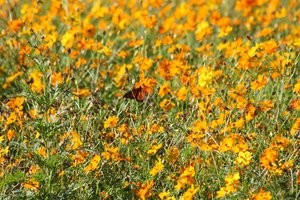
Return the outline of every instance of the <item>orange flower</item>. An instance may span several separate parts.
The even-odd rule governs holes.
[[[78,133],[74,132],[71,133],[71,138],[72,148],[73,150],[78,148],[78,147],[82,146],[83,143],[82,142],[80,138],[80,135]]]
[[[198,133],[192,133],[190,134],[186,137],[187,141],[191,144],[192,147],[195,147],[199,145],[201,140],[204,136],[204,134],[200,133],[202,134]]]
[[[80,97],[89,96],[91,93],[89,89],[83,89],[77,88],[76,90],[71,93],[74,95]]]
[[[170,61],[166,59],[165,59],[161,61],[157,70],[158,70],[158,73],[166,80],[171,80],[174,76],[178,74],[179,72],[178,66],[176,65],[174,61]]]
[[[15,131],[10,129],[9,129],[6,134],[9,141],[13,139],[15,135]]]
[[[157,83],[156,79],[152,78],[147,78],[143,72],[141,72],[139,76],[139,83],[138,81],[135,85],[136,88],[142,87],[143,90],[148,94],[152,94],[155,86]]]
[[[18,111],[16,112],[23,110],[23,106],[25,99],[25,97],[18,97],[10,99],[8,103],[7,104],[9,107],[15,111]]]
[[[32,191],[37,191],[39,188],[39,182],[34,179],[35,178],[30,178],[30,179],[22,184],[24,188],[34,190]]]
[[[227,151],[231,151],[237,153],[241,151],[245,151],[248,150],[248,146],[247,144],[242,137],[237,134],[231,134],[222,140],[219,147],[219,150],[223,152]]]
[[[273,40],[271,40],[261,43],[261,47],[263,48],[265,53],[270,54],[274,53],[277,49],[278,47],[277,43],[272,39]]]
[[[260,90],[265,86],[267,82],[267,78],[266,77],[262,75],[258,75],[258,76],[257,80],[252,81],[251,84],[251,89],[254,90]]]
[[[21,28],[23,25],[23,21],[22,23],[21,19],[15,19],[17,20],[13,20],[9,22],[8,26],[10,31],[13,32],[18,32]]]
[[[151,192],[152,187],[154,186],[154,181],[152,180],[150,181],[145,182],[147,183],[142,184],[142,185],[136,193],[136,194],[140,199],[145,200],[152,195]]]
[[[74,150],[78,148],[83,144],[80,138],[80,136],[77,132],[73,131],[66,133],[61,136],[60,140],[60,144],[64,143],[65,140],[68,139],[71,141],[71,144],[68,144],[66,147],[67,150],[71,150],[70,149]]]
[[[51,76],[51,85],[56,86],[62,83],[63,82],[63,78],[61,73],[59,72],[54,72]]]
[[[274,107],[274,103],[270,100],[265,100],[261,102],[260,105],[261,108],[263,112],[269,111],[270,110]]]
[[[271,170],[274,171],[276,170],[277,161],[278,157],[278,152],[272,147],[268,147],[270,148],[265,149],[261,155],[260,158],[260,166],[261,166],[267,170]],[[273,170],[274,168],[275,170]]]
[[[83,150],[76,150],[76,154],[72,155],[71,158],[73,161],[72,165],[75,166],[76,166],[84,162],[86,157],[89,155],[88,153]]]

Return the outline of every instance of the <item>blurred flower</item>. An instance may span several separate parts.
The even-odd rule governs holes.
[[[251,84],[251,89],[254,90],[260,90],[265,86],[267,82],[267,78],[266,77],[262,75],[258,75],[258,76],[257,80],[252,81]]]
[[[167,99],[163,99],[160,104],[160,106],[164,111],[168,111],[174,107],[175,105],[173,102]]]
[[[24,72],[17,72],[12,75],[6,78],[6,81],[2,86],[5,90],[8,86],[9,88],[10,83],[12,82],[18,77],[24,74],[22,73]]]
[[[84,171],[86,174],[90,172],[91,171],[95,170],[97,168],[100,161],[100,157],[99,155],[95,155],[91,160],[89,164],[84,168]]]
[[[190,188],[186,191],[184,193],[182,197],[180,198],[183,200],[191,200],[193,199],[195,194],[196,194],[200,187],[196,187],[195,189],[194,184],[192,184]]]
[[[176,95],[178,100],[181,101],[185,101],[187,97],[187,92],[188,92],[186,87],[181,87],[177,93]]]
[[[13,139],[15,135],[16,134],[14,130],[9,129],[6,134],[9,141]]]
[[[30,83],[31,81],[30,85],[31,89],[35,92],[39,94],[41,94],[42,93],[44,89],[44,85],[42,81],[43,74],[42,73],[37,71],[34,71],[30,73],[29,77]]]
[[[217,198],[220,198],[225,197],[225,196],[237,191],[237,187],[239,186],[240,182],[239,183],[240,177],[239,172],[236,173],[227,175],[225,179],[225,186],[220,188],[219,192],[218,190],[217,193]]]
[[[295,134],[300,132],[300,118],[297,118],[295,122],[292,126],[290,131],[291,135],[295,135]]]
[[[40,186],[38,180],[37,182],[34,178],[30,178],[30,179],[23,183],[22,184],[23,187],[27,189],[32,189],[30,190],[36,191],[38,190]]]
[[[154,181],[152,180],[150,181],[145,182],[147,183],[143,183],[141,187],[137,190],[136,194],[140,199],[145,200],[152,195],[151,192],[151,190],[154,185]]]
[[[162,148],[162,144],[158,144],[156,145],[152,145],[147,152],[148,155],[155,155],[156,154],[158,150]]]
[[[254,194],[251,196],[251,200],[271,200],[272,198],[272,196],[270,192],[268,191],[266,191],[262,189],[260,189],[260,191],[258,193]]]
[[[161,200],[176,200],[176,198],[172,196],[171,196],[170,192],[164,191],[160,193],[158,194],[160,195],[158,195],[160,199]]]
[[[164,164],[163,164],[161,159],[159,157],[158,159],[155,163],[154,167],[150,170],[150,175],[152,176],[156,176],[158,173],[164,169]]]
[[[180,175],[179,179],[178,179],[176,184],[175,187],[176,190],[179,190],[185,187],[185,185],[191,185],[193,184],[195,180],[194,181],[195,171],[194,166],[190,165],[184,168],[182,173]]]
[[[82,89],[78,88],[76,89],[71,93],[74,95],[80,97],[89,96],[91,93],[89,89]]]
[[[117,116],[109,116],[105,122],[104,123],[104,128],[113,128],[117,126],[119,119]]]
[[[252,159],[252,153],[248,151],[242,151],[244,152],[240,152],[239,151],[238,156],[235,161],[235,164],[238,164],[242,166],[246,166],[249,165]]]
[[[168,82],[164,82],[162,86],[160,88],[158,94],[161,98],[168,94],[172,93],[171,92],[170,86]]]

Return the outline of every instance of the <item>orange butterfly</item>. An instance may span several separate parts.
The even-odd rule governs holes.
[[[132,89],[132,90],[126,93],[123,97],[125,98],[134,99],[139,102],[141,102],[145,100],[147,96],[147,92],[143,90],[141,86],[140,87]]]

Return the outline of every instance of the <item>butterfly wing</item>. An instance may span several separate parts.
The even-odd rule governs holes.
[[[140,88],[135,88],[128,92],[123,96],[125,98],[134,99],[139,102],[141,102],[145,100],[146,96],[145,92],[143,91],[142,87],[138,87]]]

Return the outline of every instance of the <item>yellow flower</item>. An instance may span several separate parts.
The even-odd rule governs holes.
[[[62,37],[61,42],[63,46],[67,49],[72,47],[74,39],[75,39],[74,35],[76,34],[72,32],[74,31],[69,31],[65,33]]]
[[[190,185],[194,183],[194,181],[195,171],[194,166],[190,165],[186,167],[185,167],[178,180],[176,186],[175,184],[175,189],[178,190],[182,189],[185,185]]]
[[[299,95],[300,95],[300,78],[294,86],[293,91],[294,92]],[[300,39],[299,40],[300,42]]]
[[[22,72],[18,72],[6,78],[6,82],[4,83],[2,87],[5,89],[10,85],[10,83],[14,81],[17,77],[22,75],[24,73]]]
[[[249,164],[251,161],[252,157],[252,153],[248,151],[243,151],[245,152],[239,152],[238,156],[235,161],[235,163],[240,165],[243,166],[249,165]]]
[[[34,71],[30,73],[29,78],[30,82],[32,82],[30,86],[31,86],[31,89],[35,92],[39,94],[43,92],[44,88],[44,85],[42,81],[43,74],[42,73],[37,71]]]
[[[172,101],[165,99],[160,103],[160,107],[165,111],[168,111],[174,107],[175,105]]]
[[[222,29],[220,31],[218,35],[219,38],[227,36],[230,32],[231,33],[233,28],[231,27],[233,26],[225,26],[227,27],[222,27]]]
[[[158,161],[156,161],[155,165],[150,171],[150,175],[154,176],[164,169],[164,165],[159,157]]]
[[[200,75],[199,76],[198,81],[198,85],[201,87],[207,87],[211,84],[213,77],[213,71],[207,67],[201,67],[199,70]]]
[[[18,119],[17,114],[15,112],[11,112],[7,119],[6,118],[5,124],[8,125],[9,125],[17,121]]]
[[[112,128],[116,127],[119,120],[120,119],[116,116],[109,116],[108,118],[104,123],[104,128]]]
[[[147,152],[148,155],[155,155],[158,150],[162,147],[162,144],[159,144],[155,145],[151,146],[151,147]]]
[[[181,199],[184,200],[192,200],[195,194],[196,194],[200,187],[196,187],[195,189],[194,184],[192,184],[190,188],[185,192],[184,193]]]
[[[170,196],[170,192],[164,191],[160,193],[159,194],[159,198],[162,200],[176,200],[176,198],[172,196]]]
[[[61,136],[60,141],[61,145],[66,139],[69,139],[71,142],[71,144],[68,144],[66,147],[67,150],[71,150],[70,149],[74,150],[81,146],[83,144],[80,138],[80,136],[77,132],[73,131],[66,133]]]
[[[300,132],[300,118],[297,118],[295,122],[292,126],[290,131],[291,135],[294,135],[298,132]]]
[[[121,156],[119,152],[119,148],[117,147],[110,147],[109,145],[105,145],[104,150],[105,151],[101,153],[101,156],[106,160],[112,159],[113,160],[117,160],[117,161],[121,159]]]
[[[83,89],[77,88],[76,90],[72,92],[73,95],[81,97],[85,96],[89,96],[90,94],[90,90],[88,89]]]
[[[181,87],[177,93],[176,95],[178,100],[181,101],[185,101],[187,96],[187,88],[185,87]]]
[[[84,169],[84,171],[86,174],[90,172],[91,171],[95,170],[97,168],[100,161],[100,157],[99,155],[95,155],[91,160],[89,164],[90,165],[87,165]]]
[[[47,152],[45,147],[39,147],[36,152],[37,154],[45,158],[48,157]]]
[[[72,132],[71,135],[72,148],[73,150],[78,148],[78,147],[82,146],[83,143],[82,142],[80,138],[80,135],[78,133],[74,132]]]
[[[270,192],[268,191],[266,191],[262,189],[259,189],[261,190],[257,193],[253,195],[252,194],[251,200],[271,200],[272,198],[272,196]]]
[[[226,185],[225,183],[225,187],[221,187],[219,191],[217,191],[217,198],[221,198],[227,195],[236,191],[237,189],[236,187],[240,184],[239,179],[240,181],[240,177],[239,172],[236,173],[227,175],[225,179]]]
[[[160,97],[163,97],[168,94],[172,92],[171,91],[170,86],[168,82],[164,82],[164,83],[160,88],[158,94]]]
[[[201,42],[206,36],[210,35],[213,31],[213,29],[207,21],[201,21],[203,22],[199,23],[197,27],[195,32],[196,38],[197,41]]]

